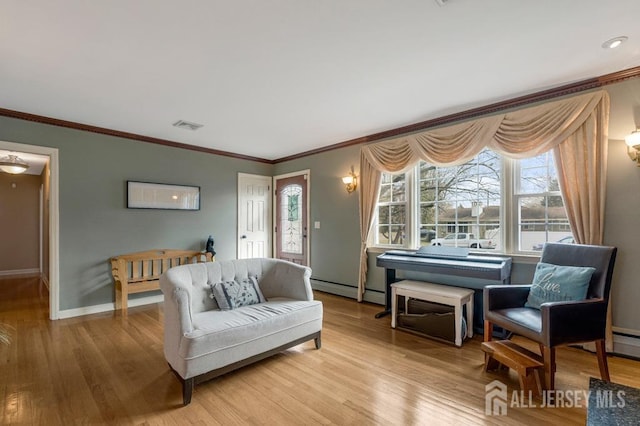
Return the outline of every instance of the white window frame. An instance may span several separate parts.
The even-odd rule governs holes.
[[[562,196],[560,190],[552,191],[547,188],[547,191],[534,193],[535,192],[523,192],[520,187],[521,181],[521,167],[516,167],[518,159],[516,160],[505,158],[511,165],[512,170],[509,174],[509,190],[506,194],[511,194],[510,211],[511,216],[513,222],[511,228],[512,236],[510,244],[511,249],[507,253],[530,255],[540,255],[533,250],[520,249],[520,241],[519,239],[520,231],[519,227],[521,222],[519,207],[521,198],[547,197],[556,196]],[[549,232],[553,232],[549,228],[549,223],[547,219],[545,232],[548,240]],[[557,169],[556,174],[557,177]]]
[[[405,212],[406,221],[405,226],[405,235],[404,244],[400,245],[388,244],[380,244],[375,242],[377,231],[378,233],[378,224],[377,217],[378,207],[381,203],[376,203],[376,211],[374,221],[374,230],[371,232],[368,245],[371,246],[389,249],[398,248],[406,248],[413,247],[415,244],[414,230],[415,226],[413,222],[415,217],[413,205],[416,194],[414,179],[415,173],[413,169],[404,173],[405,177],[405,201],[404,203],[406,207]]]
[[[539,256],[541,253],[530,250],[519,250],[519,232],[519,200],[523,197],[561,195],[559,191],[550,191],[538,194],[526,193],[519,193],[519,176],[520,168],[517,160],[501,156],[501,195],[500,214],[501,244],[503,249],[494,253],[523,256]],[[418,182],[419,176],[419,163],[414,167],[405,173],[407,185],[407,210],[406,237],[403,245],[376,244],[377,218],[374,218],[368,246],[383,249],[417,249],[420,245],[419,227],[416,221],[420,217],[419,186]],[[490,253],[494,250],[482,250],[481,253]],[[376,215],[378,210],[376,205]]]

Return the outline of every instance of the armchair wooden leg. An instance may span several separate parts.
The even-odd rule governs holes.
[[[601,379],[607,382],[611,381],[608,368],[607,356],[606,351],[605,341],[606,340],[602,339],[595,342],[598,361],[599,370],[600,370]]]
[[[314,340],[316,350],[321,348],[321,336],[319,333],[318,335]]]
[[[493,324],[485,319],[484,324],[484,341],[487,342],[492,340],[493,328]]]
[[[550,390],[554,390],[555,386],[555,348],[543,346],[543,358],[544,362],[545,382],[545,389]]]
[[[539,348],[541,356],[544,356],[544,345],[541,343],[539,343]],[[556,366],[554,362],[553,371],[555,372],[556,370]]]
[[[490,321],[484,320],[484,342],[488,342],[492,340],[493,329],[493,325]],[[488,369],[496,368],[500,365],[494,360],[493,360],[489,354],[485,352],[485,371],[488,371]]]

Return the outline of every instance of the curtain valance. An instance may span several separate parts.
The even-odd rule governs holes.
[[[408,135],[394,139],[371,144],[362,147],[363,158],[376,170],[393,173],[403,172],[414,166],[420,160],[443,166],[450,166],[464,163],[474,157],[483,149],[487,147],[498,153],[514,158],[527,158],[548,151],[564,141],[580,127],[600,104],[606,103],[607,111],[609,99],[606,90],[591,93],[506,113],[485,117],[470,121]]]

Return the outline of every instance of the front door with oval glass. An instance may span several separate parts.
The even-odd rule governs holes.
[[[308,266],[307,213],[307,174],[294,176],[278,179],[276,185],[276,225],[275,229],[276,253],[277,258]]]

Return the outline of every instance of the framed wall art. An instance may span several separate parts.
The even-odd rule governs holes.
[[[127,181],[127,208],[136,209],[157,209],[180,210],[200,210],[200,186],[192,186],[167,184],[131,181]]]

